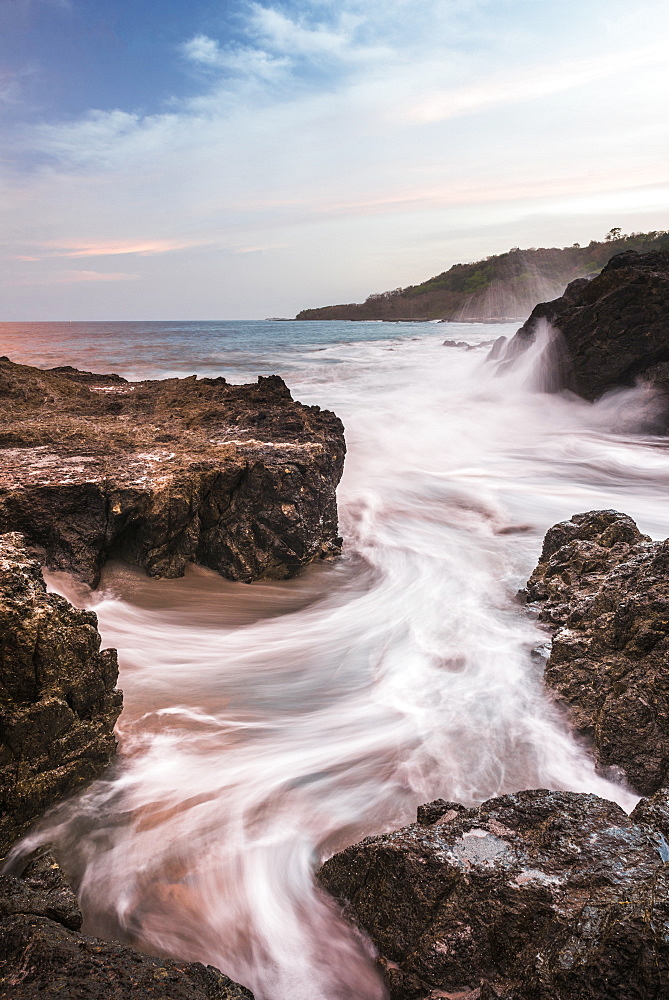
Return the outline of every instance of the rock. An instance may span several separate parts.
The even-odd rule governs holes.
[[[25,864],[20,877],[4,873],[0,875],[0,918],[27,914],[46,917],[59,923],[71,930],[77,931],[81,929],[83,918],[75,895],[65,878],[61,869],[54,856],[47,852],[31,859]]]
[[[345,449],[342,424],[332,412],[294,402],[284,382],[274,375],[247,386],[228,385],[224,379],[180,379],[135,383],[89,384],[88,373],[53,373],[0,360],[0,392],[4,420],[0,435],[0,531],[20,530],[52,568],[69,571],[95,586],[105,561],[114,556],[144,568],[151,576],[180,577],[189,561],[206,566],[233,580],[290,577],[311,560],[340,552],[335,491],[342,472]]]
[[[113,729],[122,706],[122,694],[115,689],[118,672],[116,652],[111,649],[101,651],[96,614],[75,609],[60,596],[47,594],[39,563],[27,553],[19,534],[0,535],[0,701],[2,709],[0,724],[0,855],[56,800],[71,793],[102,773],[114,756],[116,746]]]
[[[589,400],[594,400],[610,389],[632,385],[640,378],[655,383],[669,399],[669,252],[639,253],[628,251],[612,257],[599,275],[592,279],[580,278],[570,283],[562,296],[552,301],[538,304],[525,323],[511,340],[502,356],[502,362],[511,360],[533,341],[541,321],[546,321],[561,332],[567,356],[555,355],[560,368],[560,387],[569,388]]]
[[[70,366],[59,366],[48,370],[51,373],[65,377],[73,381],[96,386],[101,387],[111,386],[123,384],[127,384],[128,380],[115,373],[105,374],[100,374],[79,370]],[[10,360],[5,358],[0,360]]]
[[[658,838],[660,852],[665,862],[669,861],[669,788],[665,787],[660,789],[649,797],[641,799],[630,815],[635,824],[647,826],[654,831]]]
[[[541,558],[528,583],[526,597],[539,607],[539,619],[553,630],[553,640],[544,680],[568,710],[576,730],[592,743],[598,767],[623,775],[640,794],[650,794],[669,781],[669,541],[655,542],[640,533],[632,518],[615,511],[595,511],[578,515],[551,528],[545,538]]]
[[[153,997],[164,1000],[253,1000],[252,994],[212,967],[148,956],[120,943],[108,942],[80,933],[82,915],[55,859],[47,855],[32,862],[20,876],[0,875],[0,997],[15,1000],[40,1000],[44,997],[62,997],[68,1000],[108,1000],[134,1000],[138,997]]]
[[[489,800],[476,809],[451,809],[432,825],[415,824],[389,834],[366,839],[329,859],[318,873],[322,886],[343,903],[347,917],[372,938],[393,1000],[423,1000],[427,997],[468,997],[472,1000],[585,1000],[664,1000],[669,980],[669,865],[664,864],[656,831],[649,825],[637,825],[615,804],[587,794],[533,790]]]

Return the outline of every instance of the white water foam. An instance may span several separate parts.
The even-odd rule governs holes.
[[[313,872],[323,857],[364,836],[412,821],[417,804],[439,796],[470,804],[519,788],[544,787],[594,792],[631,807],[635,796],[597,775],[586,748],[579,745],[540,684],[546,638],[514,597],[537,559],[545,529],[578,511],[614,507],[635,516],[643,530],[668,535],[666,442],[632,433],[654,404],[643,388],[628,390],[593,406],[571,396],[541,394],[542,337],[518,368],[501,376],[483,363],[484,351],[443,347],[437,334],[419,339],[330,346],[305,358],[304,368],[290,379],[295,398],[334,408],[345,421],[349,453],[339,499],[346,554],[338,563],[309,568],[297,581],[243,586],[194,568],[182,581],[150,581],[128,567],[110,567],[100,591],[86,596],[63,577],[51,577],[53,588],[96,609],[105,644],[118,646],[126,707],[119,723],[120,759],[114,775],[59,809],[27,845],[51,838],[77,881],[89,931],[127,939],[147,950],[212,964],[251,988],[259,1000],[375,1000],[385,996],[366,944],[352,932],[317,887]],[[477,343],[497,330],[459,326],[455,339]]]

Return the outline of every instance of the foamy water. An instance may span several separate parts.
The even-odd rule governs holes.
[[[654,537],[668,536],[666,441],[635,434],[654,403],[641,388],[622,392],[592,406],[572,397],[542,394],[541,342],[518,370],[499,378],[483,361],[485,351],[442,347],[443,336],[478,344],[499,334],[496,326],[422,327],[418,337],[332,344],[291,356],[289,381],[295,398],[333,408],[344,420],[349,451],[339,497],[345,555],[333,564],[313,566],[289,583],[233,584],[195,567],[180,581],[152,581],[126,566],[109,566],[99,591],[90,595],[61,575],[50,577],[51,586],[98,612],[104,643],[119,649],[125,706],[118,728],[121,754],[114,774],[56,813],[47,832],[76,878],[89,932],[122,937],[145,949],[213,964],[254,991],[258,1000],[372,1000],[385,996],[367,945],[354,935],[318,889],[313,873],[324,857],[359,838],[413,821],[417,804],[441,796],[469,804],[527,786],[592,791],[631,807],[634,796],[596,774],[586,748],[579,746],[540,685],[546,639],[515,596],[537,560],[546,528],[578,511],[612,507],[630,513]]]

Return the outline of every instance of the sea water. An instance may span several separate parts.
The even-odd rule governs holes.
[[[487,342],[514,329],[483,324],[249,323],[0,325],[0,348],[14,360],[48,367],[63,364],[135,378],[220,374],[237,383],[275,372],[285,377],[296,399],[335,410],[345,423],[348,454],[338,497],[345,554],[333,563],[313,565],[292,581],[237,585],[195,566],[181,580],[157,581],[126,565],[110,565],[94,594],[60,574],[47,575],[52,588],[97,612],[104,643],[118,648],[125,708],[117,726],[121,752],[112,774],[57,811],[37,838],[54,840],[77,885],[89,932],[130,941],[146,951],[213,964],[254,991],[258,1000],[380,1000],[384,995],[369,944],[351,930],[313,876],[321,860],[355,840],[412,822],[417,804],[440,796],[468,804],[520,788],[542,787],[594,792],[630,808],[636,799],[627,789],[596,774],[588,748],[577,741],[540,681],[548,639],[516,596],[537,560],[547,527],[580,511],[615,507],[656,538],[669,536],[667,441],[640,433],[655,402],[642,386],[612,394],[593,405],[566,394],[545,394],[541,339],[516,370],[502,374],[485,361]],[[443,346],[445,339],[465,342],[471,348]]]

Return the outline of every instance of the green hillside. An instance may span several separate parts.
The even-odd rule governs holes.
[[[621,234],[619,229],[612,229],[603,241],[591,241],[588,246],[582,247],[513,249],[470,264],[458,264],[420,284],[368,296],[364,303],[345,304],[302,310],[296,320],[426,320],[479,321],[524,320],[537,302],[550,300],[562,294],[567,283],[576,278],[597,274],[612,256],[625,250],[649,251],[669,248],[669,231]]]

